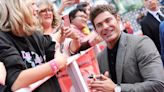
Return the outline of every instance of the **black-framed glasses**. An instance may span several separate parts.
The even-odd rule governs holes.
[[[84,15],[77,15],[74,17],[86,18],[88,18]]]
[[[47,9],[40,10],[39,13],[52,12],[54,10],[51,8],[45,8]]]

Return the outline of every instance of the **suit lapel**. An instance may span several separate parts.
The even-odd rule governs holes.
[[[159,24],[160,23],[152,14],[148,12],[147,15],[147,16],[149,20],[149,22],[152,21],[150,22],[154,24],[157,23]]]
[[[124,57],[125,59],[126,45],[127,43],[126,34],[122,32],[119,43],[119,46],[117,51],[116,64],[116,69],[117,83],[120,84],[122,80],[123,67]]]

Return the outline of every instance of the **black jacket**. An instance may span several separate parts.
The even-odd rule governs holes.
[[[156,46],[159,52],[161,51],[160,43],[159,36],[159,26],[160,22],[151,14],[148,12],[147,14],[143,19],[140,24],[141,24],[141,28],[144,35],[146,35],[152,39]]]
[[[52,42],[49,37],[49,39],[44,37],[40,32],[35,32],[33,35],[29,36],[22,37],[18,37],[14,35],[10,32],[4,32],[0,31],[0,62],[1,60],[4,64],[6,68],[7,72],[7,76],[6,81],[7,89],[10,89],[8,92],[11,92],[11,88],[14,82],[17,78],[21,71],[28,68],[34,67],[38,65],[46,62],[54,58],[55,48],[55,42]],[[39,87],[34,91],[32,92],[52,92],[53,89],[53,92],[60,92],[60,87],[58,83],[58,81],[56,77],[53,77],[47,81]]]

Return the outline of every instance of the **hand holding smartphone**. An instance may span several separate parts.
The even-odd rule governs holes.
[[[102,78],[103,75],[102,74],[98,75],[94,75],[92,74],[87,78],[95,80],[103,80],[103,76]]]
[[[64,26],[66,27],[70,26],[70,24],[69,15],[65,15],[61,18],[64,20]]]

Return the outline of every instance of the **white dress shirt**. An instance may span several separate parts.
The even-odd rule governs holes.
[[[158,14],[156,13],[158,13],[162,16],[164,17],[164,13],[163,15],[162,13],[159,8],[157,11],[152,11],[148,10],[148,12],[152,14],[160,23],[161,21],[159,18]]]

